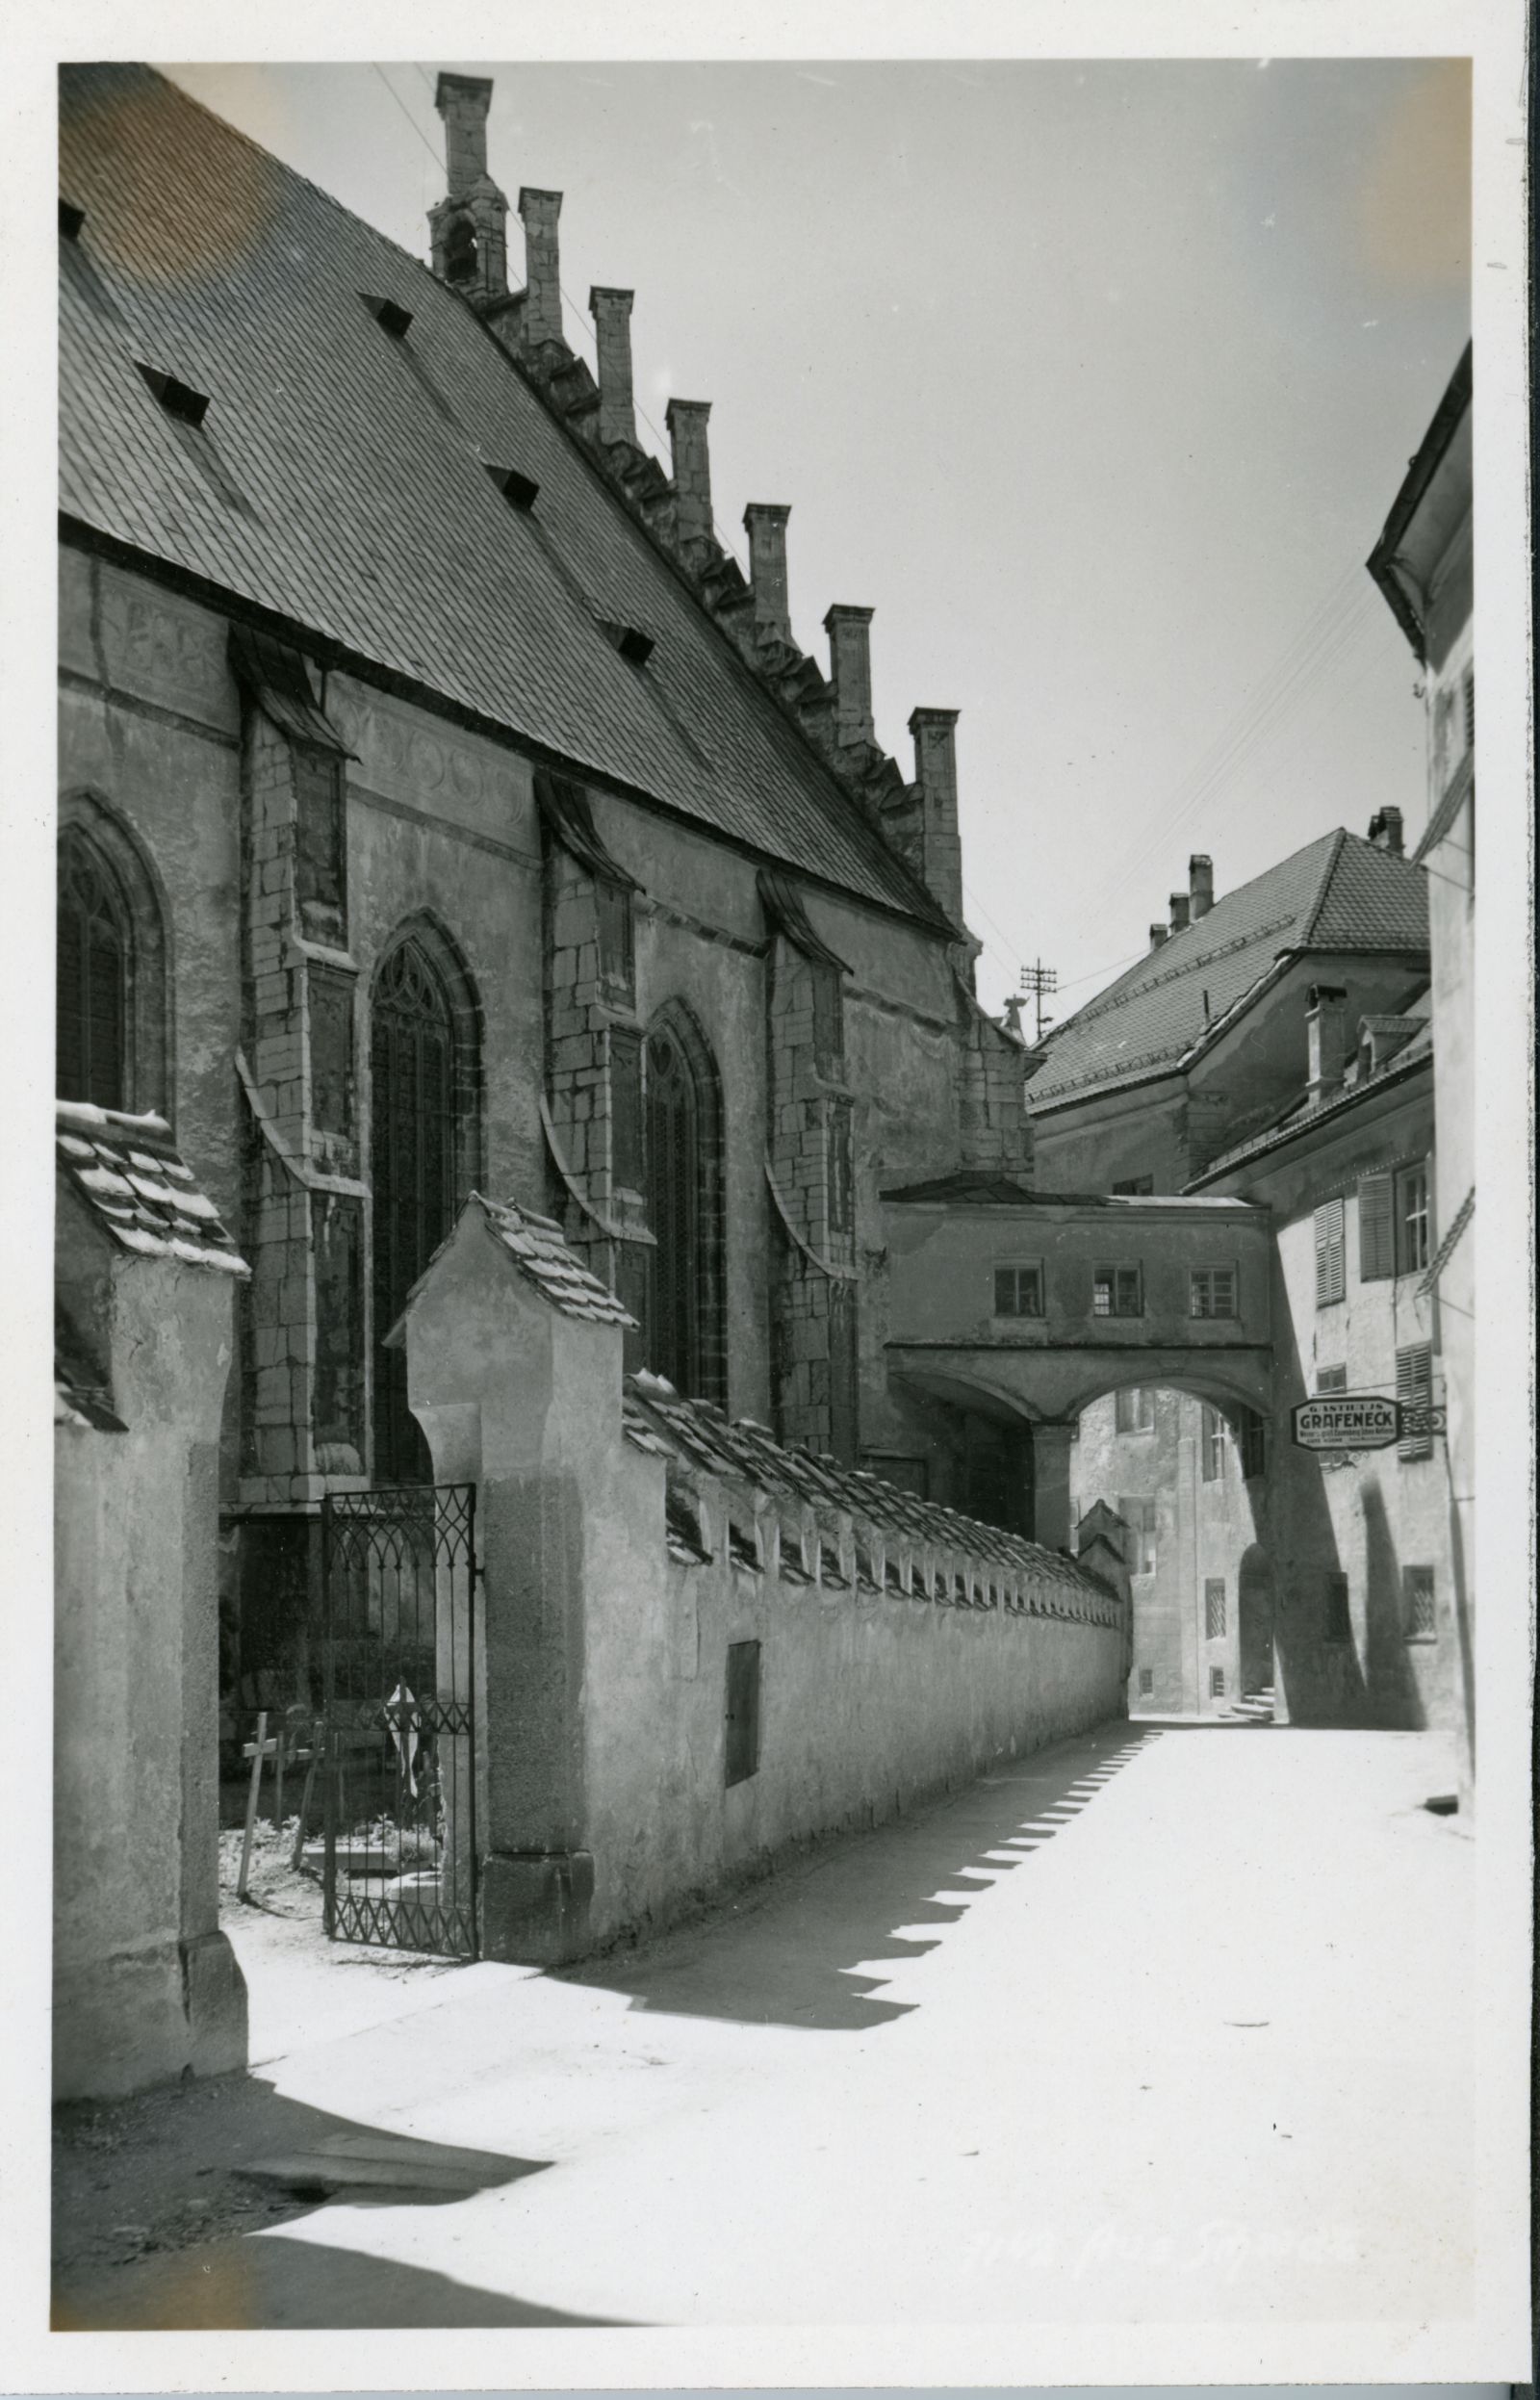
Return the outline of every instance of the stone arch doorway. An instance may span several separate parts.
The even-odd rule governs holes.
[[[1240,1563],[1238,1603],[1239,1613],[1240,1668],[1243,1692],[1250,1692],[1272,1687],[1274,1679],[1273,1624],[1273,1586],[1270,1564],[1260,1545],[1254,1545],[1244,1554]]]
[[[645,1054],[647,1209],[656,1247],[650,1252],[646,1307],[646,1364],[684,1394],[725,1405],[727,1396],[724,1286],[722,1106],[720,1079],[709,1045],[689,1010],[675,1002],[660,1011],[649,1033]]]
[[[375,1477],[387,1483],[424,1483],[432,1479],[428,1449],[408,1406],[404,1350],[383,1347],[412,1287],[449,1230],[475,1175],[479,1015],[468,976],[444,935],[421,920],[402,932],[387,950],[375,976],[371,1008],[371,1181],[372,1194],[373,1454]]]

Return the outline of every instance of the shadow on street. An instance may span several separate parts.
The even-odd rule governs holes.
[[[1002,1763],[967,1789],[860,1837],[846,1837],[773,1874],[694,1924],[566,1972],[561,1978],[629,1995],[638,2008],[809,2029],[860,2031],[909,2013],[912,2005],[878,1998],[885,1978],[854,1971],[871,1963],[911,1960],[934,1948],[969,1904],[1069,1823],[1160,1730],[1116,1722],[1017,1761]]]

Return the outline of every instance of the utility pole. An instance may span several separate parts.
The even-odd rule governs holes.
[[[1043,1002],[1045,996],[1057,992],[1057,970],[1043,966],[1040,957],[1034,965],[1023,967],[1020,975],[1020,991],[1036,1002],[1036,1040],[1040,1044],[1045,1026],[1053,1024],[1053,1017],[1044,1015]]]

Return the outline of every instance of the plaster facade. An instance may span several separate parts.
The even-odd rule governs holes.
[[[231,1353],[232,1278],[167,1255],[125,1252],[69,1186],[61,1183],[56,1230],[56,1287],[69,1339],[94,1378],[95,1405],[55,1410],[53,2088],[57,2099],[115,2099],[189,2073],[218,2075],[246,2062],[245,1990],[217,1910],[218,1427]]]
[[[937,1510],[907,1511],[903,1495],[863,1477],[832,1477],[749,1425],[733,1428],[643,1379],[623,1407],[621,1326],[585,1313],[603,1287],[552,1303],[517,1267],[518,1217],[473,1200],[412,1299],[402,1326],[413,1406],[431,1444],[436,1481],[475,1483],[485,1597],[479,1667],[483,1947],[486,1954],[550,1963],[654,1925],[819,1835],[872,1825],[1010,1757],[1119,1714],[1126,1668],[1124,1607],[1115,1579]],[[733,1764],[730,1653],[754,1644],[755,1725],[748,1757]]]

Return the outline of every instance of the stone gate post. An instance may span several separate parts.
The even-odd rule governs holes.
[[[475,1483],[479,1570],[476,1771],[483,1956],[547,1965],[580,1954],[593,1888],[593,1859],[585,1845],[583,1703],[585,1573],[601,1532],[607,1478],[621,1439],[624,1307],[575,1262],[551,1221],[473,1195],[452,1233],[413,1293],[392,1340],[405,1342],[409,1403],[431,1449],[435,1483]]]

